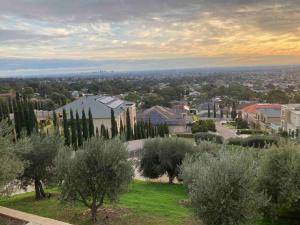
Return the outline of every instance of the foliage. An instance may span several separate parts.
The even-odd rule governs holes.
[[[207,225],[238,225],[249,221],[253,221],[261,217],[259,209],[265,206],[267,200],[263,193],[257,191],[258,183],[257,178],[258,168],[251,153],[242,151],[233,153],[220,151],[216,156],[208,153],[201,154],[197,157],[191,156],[187,156],[182,165],[182,176],[188,187],[190,197],[197,216]]]
[[[128,108],[127,107],[126,116],[126,140],[128,141],[132,139],[132,130],[130,117],[130,113]],[[137,130],[134,132],[138,132]]]
[[[223,142],[223,137],[218,135],[206,132],[199,132],[194,134],[195,142],[198,144],[202,142],[203,141],[209,141],[214,142],[220,144],[224,143]]]
[[[15,154],[16,150],[22,146],[22,147],[27,143],[22,143],[14,144],[12,143],[13,137],[13,129],[11,125],[9,125],[7,120],[2,120],[0,123],[0,179],[0,195],[5,194],[9,194],[13,189],[10,184],[13,181],[21,174],[22,174],[24,168],[23,162],[17,158]]]
[[[56,156],[61,145],[61,141],[59,135],[56,133],[50,135],[40,134],[34,134],[24,140],[29,144],[23,147],[18,149],[16,153],[19,159],[27,163],[23,174],[20,178],[23,187],[25,188],[33,183],[35,184],[36,199],[38,200],[46,197],[43,187],[43,183],[45,185],[49,184],[54,176],[54,160]]]
[[[269,146],[270,145],[277,145],[279,141],[279,138],[275,136],[274,136],[255,135],[245,138],[231,138],[227,140],[227,143],[230,145],[239,145],[245,147],[264,148]]]
[[[64,143],[67,147],[68,146],[71,144],[70,136],[70,133],[68,124],[66,111],[67,110],[63,109],[63,122],[64,138]]]
[[[279,90],[280,89],[276,89],[269,91],[267,94],[266,98],[267,102],[272,103],[285,104],[289,103],[289,98],[285,91]]]
[[[268,216],[276,217],[280,212],[285,211],[285,212],[292,211],[299,215],[300,209],[300,164],[300,150],[299,145],[288,143],[289,144],[285,144],[278,147],[274,146],[270,148],[265,150],[262,154],[261,161],[261,167],[259,176],[260,184],[260,189],[265,191],[271,198],[271,203],[267,210]]]
[[[77,150],[78,146],[77,139],[76,124],[76,121],[75,121],[72,109],[70,111],[70,115],[71,131],[71,142],[74,149]]]
[[[259,134],[268,135],[268,132],[263,130],[249,129],[238,129],[237,132],[238,135],[245,134],[252,134],[250,135]]]
[[[128,153],[122,142],[120,140],[116,139],[105,141],[101,138],[94,137],[84,143],[82,148],[75,152],[67,148],[61,150],[57,158],[57,166],[61,183],[61,188],[63,199],[69,201],[73,200],[82,202],[87,207],[91,210],[92,221],[95,222],[96,218],[97,209],[103,205],[104,198],[107,198],[112,201],[116,200],[122,190],[127,187],[133,175],[132,166],[130,161],[128,161]]]
[[[89,107],[88,116],[88,123],[89,133],[89,137],[91,138],[95,136],[95,135],[94,131],[95,133],[93,119],[92,113],[90,108]]]
[[[213,120],[199,120],[192,124],[192,133],[203,132],[207,132],[209,131],[216,132],[216,128],[215,124]]]
[[[237,129],[248,129],[249,127],[248,128],[248,123],[244,120],[242,118],[238,118],[234,121],[237,122],[235,124]]]
[[[153,178],[157,178],[167,173],[169,179],[169,183],[173,183],[174,178],[177,177],[178,179],[179,172],[179,168],[185,156],[185,154],[194,152],[195,149],[192,143],[186,140],[178,138],[156,138],[145,141],[142,151],[142,155],[140,167],[141,172],[144,177]]]

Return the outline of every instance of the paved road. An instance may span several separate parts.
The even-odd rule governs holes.
[[[237,137],[236,132],[235,130],[230,129],[223,125],[221,125],[220,121],[216,121],[216,126],[217,132],[218,132],[220,136],[222,136],[225,140],[230,138]]]

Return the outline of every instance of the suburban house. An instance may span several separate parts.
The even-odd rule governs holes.
[[[166,123],[168,125],[170,134],[171,133],[182,133],[187,131],[187,128],[186,117],[184,113],[175,113],[178,112],[178,108],[173,109],[165,107],[159,106],[154,106],[138,114],[138,120],[141,121],[147,122],[149,121],[153,124],[157,125]]]
[[[300,104],[288,104],[286,105],[282,105],[281,110],[281,126],[283,131],[286,131],[290,133],[294,132],[295,134],[298,133],[300,130]],[[298,129],[298,132],[297,131]]]
[[[248,123],[250,128],[257,129],[263,129],[261,130],[269,129],[272,127],[281,125],[280,124],[281,108],[281,104],[252,104],[241,109],[242,118]]]
[[[94,127],[100,129],[102,124],[111,132],[111,110],[113,110],[117,124],[118,130],[120,129],[121,119],[124,127],[126,123],[126,113],[127,109],[129,109],[131,124],[133,128],[136,121],[136,108],[135,103],[127,101],[122,100],[112,96],[89,96],[87,95],[59,108],[55,112],[59,114],[59,117],[62,118],[63,110],[66,109],[67,117],[70,118],[70,110],[73,109],[74,115],[78,111],[80,119],[82,115],[82,110],[84,110],[87,118],[88,114],[90,108],[93,117]]]

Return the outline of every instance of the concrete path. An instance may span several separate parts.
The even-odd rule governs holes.
[[[13,218],[24,221],[28,221],[28,225],[72,225],[68,223],[66,223],[52,219],[47,218],[38,216],[31,214],[15,210],[0,206],[0,214]]]
[[[225,140],[231,138],[237,137],[236,132],[236,131],[229,128],[221,124],[220,121],[218,121],[214,124],[216,124],[216,129],[220,136],[222,136]]]
[[[130,152],[134,152],[140,149],[142,149],[143,145],[145,139],[140,139],[142,140],[135,140],[126,142],[128,151]]]

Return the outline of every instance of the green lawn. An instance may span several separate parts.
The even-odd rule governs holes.
[[[190,225],[197,224],[193,218],[192,213],[192,209],[183,205],[180,201],[187,199],[186,191],[183,185],[174,184],[174,185],[155,183],[150,183],[139,181],[134,181],[130,186],[128,192],[122,194],[118,203],[114,205],[106,203],[103,211],[99,215],[100,220],[105,215],[109,215],[109,220],[112,224],[121,225],[130,225],[134,224],[145,225],[155,225],[159,224],[163,225],[188,224]],[[38,201],[34,201],[34,193],[21,194],[10,198],[4,198],[0,199],[0,205],[26,212],[51,218],[67,222],[78,225],[86,225],[90,224],[88,211],[83,205],[79,204],[72,205],[68,204],[64,204],[59,201],[59,196],[57,190],[51,189],[47,191],[53,193],[53,197],[49,199]]]
[[[122,194],[118,203],[116,204],[105,203],[105,205],[98,215],[99,225],[108,215],[108,223],[114,225],[193,225],[200,224],[193,216],[192,210],[185,201],[188,197],[184,186],[180,184],[173,184],[173,185],[158,183],[152,183],[140,181],[133,181],[130,186],[128,192]],[[59,194],[57,189],[50,189],[46,191],[52,193],[52,198],[35,202],[34,193],[28,193],[22,194],[9,198],[0,198],[0,205],[26,212],[55,219],[77,225],[90,225],[89,212],[82,204],[77,203],[73,205],[64,203],[59,200]],[[259,222],[254,225],[288,225],[284,223],[279,223]]]

